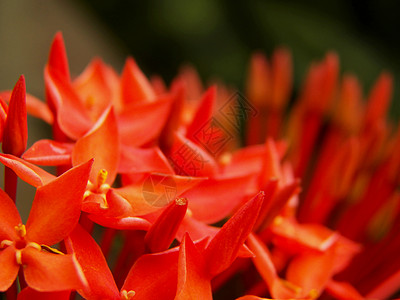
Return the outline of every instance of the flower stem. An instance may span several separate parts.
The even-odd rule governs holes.
[[[9,167],[5,167],[4,174],[5,174],[4,179],[4,189],[5,191],[14,202],[15,204],[16,200],[17,186],[17,182],[18,178],[14,171],[10,168]]]

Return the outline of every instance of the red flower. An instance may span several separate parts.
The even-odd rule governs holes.
[[[61,176],[37,188],[31,211],[26,225],[23,224],[14,203],[4,191],[0,190],[1,222],[0,232],[1,248],[0,257],[2,268],[0,283],[0,291],[6,291],[14,281],[21,266],[23,266],[24,277],[29,287],[39,291],[55,291],[76,289],[82,287],[86,282],[74,255],[65,255],[59,251],[50,247],[67,237],[77,223],[80,215],[80,208],[84,191],[86,186],[85,182],[88,178],[92,162],[90,161],[67,172]]]

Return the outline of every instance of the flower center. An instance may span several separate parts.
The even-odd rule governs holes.
[[[106,209],[109,207],[106,199],[106,195],[109,189],[110,189],[110,185],[106,183],[106,178],[107,180],[108,173],[105,169],[101,169],[98,174],[96,183],[92,183],[89,179],[86,190],[84,194],[84,200],[88,197],[94,194],[101,196],[103,202],[99,204],[101,208]]]
[[[14,246],[16,250],[15,253],[16,262],[20,265],[22,265],[22,250],[28,247],[32,247],[40,251],[42,247],[38,244],[34,242],[27,242],[25,238],[26,234],[26,228],[24,224],[20,224],[14,227],[16,233],[18,237],[17,239],[13,241],[9,240],[5,240],[1,241],[0,246],[0,248],[4,248],[10,246]]]

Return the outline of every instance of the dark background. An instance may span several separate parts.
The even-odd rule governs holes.
[[[116,37],[125,55],[133,55],[146,74],[159,73],[169,82],[182,63],[189,62],[197,68],[203,79],[218,77],[242,89],[249,57],[254,50],[262,50],[269,55],[277,45],[284,45],[291,49],[294,57],[295,71],[295,87],[299,87],[303,76],[312,60],[321,59],[327,50],[335,50],[339,55],[343,72],[355,73],[361,80],[366,93],[369,89],[372,83],[384,68],[395,75],[395,95],[392,107],[392,116],[398,119],[400,115],[399,95],[400,59],[398,52],[400,44],[400,19],[398,15],[400,8],[400,2],[371,0],[331,0],[326,1],[308,0],[302,1],[288,0],[262,1],[194,0],[190,1],[178,0],[120,1],[96,0],[75,0],[76,5],[80,6],[106,25]]]

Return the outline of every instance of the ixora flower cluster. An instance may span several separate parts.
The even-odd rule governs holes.
[[[291,80],[292,66],[290,53],[284,49],[277,49],[269,62],[262,54],[255,54],[251,61],[245,96],[219,83],[205,90],[193,69],[185,68],[168,87],[158,76],[148,80],[132,58],[128,59],[120,75],[99,59],[93,60],[80,76],[71,80],[63,38],[59,32],[54,39],[44,74],[46,103],[26,93],[24,76],[19,79],[13,90],[0,93],[0,117],[2,149],[0,161],[5,167],[5,188],[0,190],[0,289],[8,299],[69,299],[78,293],[85,299],[210,299],[219,297],[246,300],[267,299],[336,299],[389,298],[400,290],[400,130],[385,120],[393,86],[391,76],[385,73],[380,76],[364,102],[359,81],[350,75],[340,77],[337,56],[330,52],[322,61],[312,65],[296,100],[292,102]],[[18,177],[37,189],[29,216],[24,225],[15,204]],[[53,126],[53,140],[38,140],[27,150],[27,112]],[[244,125],[246,147],[239,147]],[[55,175],[44,170],[41,166],[53,166]]]

